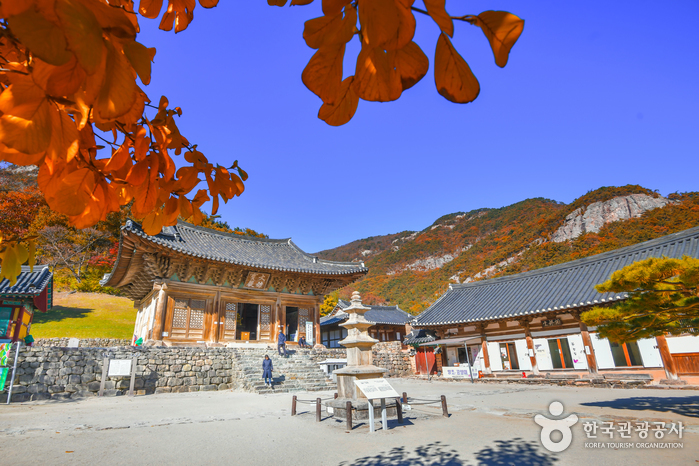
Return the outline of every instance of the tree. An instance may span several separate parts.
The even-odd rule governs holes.
[[[327,295],[325,295],[323,304],[320,307],[320,316],[326,316],[330,314],[334,309],[337,305],[339,298],[339,293],[337,289],[331,293]]]
[[[682,259],[658,258],[651,258],[631,264],[614,273],[609,280],[595,287],[601,293],[628,293],[627,299],[615,305],[607,307],[598,306],[581,314],[581,318],[587,325],[596,326],[600,335],[612,341],[620,343],[667,334],[677,335],[685,333],[697,333],[699,329],[699,260],[685,255]]]
[[[82,280],[91,258],[97,258],[109,250],[112,245],[108,238],[108,234],[92,228],[80,229],[72,229],[61,226],[51,226],[43,229],[38,233],[44,241],[42,260],[54,270],[58,267],[62,267],[69,271],[79,284]]]
[[[175,224],[179,216],[198,224],[204,219],[200,207],[211,199],[213,216],[218,210],[219,198],[225,202],[242,193],[247,175],[234,160],[229,167],[214,165],[179,131],[175,118],[183,116],[180,107],[172,107],[165,95],[154,106],[139,85],[150,84],[151,66],[156,50],[136,41],[139,30],[138,17],[157,18],[163,10],[163,0],[140,0],[137,11],[132,0],[25,0],[0,3],[0,58],[4,62],[0,72],[0,161],[39,168],[38,185],[52,211],[66,215],[76,228],[89,228],[131,202],[131,212],[148,234],[157,234],[163,226]],[[394,100],[426,75],[430,62],[413,40],[416,25],[414,12],[430,16],[442,29],[435,52],[435,79],[439,93],[452,102],[465,103],[475,100],[481,87],[467,64],[451,44],[454,19],[479,26],[490,43],[497,66],[506,66],[510,50],[523,30],[523,21],[508,12],[487,11],[478,15],[450,16],[445,9],[445,0],[425,0],[425,9],[413,7],[414,0],[322,0],[323,16],[306,22],[303,35],[308,45],[317,50],[301,76],[307,87],[324,101],[318,116],[332,126],[344,124],[354,115],[359,99],[384,102]],[[14,283],[24,261],[33,262],[34,238],[14,235],[0,239],[1,275]],[[160,30],[183,32],[193,19],[195,0],[169,0],[160,22]],[[345,46],[356,34],[362,45],[354,75],[342,80]],[[178,169],[170,155],[183,153],[187,164]],[[219,0],[198,0],[202,8],[213,8]],[[290,5],[308,5],[314,0],[292,0]],[[270,5],[284,6],[287,0],[267,0]],[[190,195],[203,180],[208,187]]]

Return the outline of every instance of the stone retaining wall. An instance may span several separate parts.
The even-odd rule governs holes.
[[[95,396],[100,386],[104,354],[114,359],[130,359],[137,356],[135,388],[137,394],[143,394],[219,390],[235,389],[239,387],[233,354],[240,349],[232,348],[135,347],[129,346],[110,346],[110,343],[124,341],[103,339],[80,340],[81,347],[75,348],[59,347],[61,343],[67,344],[67,339],[40,339],[34,347],[21,346],[19,356],[12,401],[24,401],[44,399],[62,399]],[[410,375],[410,360],[407,351],[403,351],[399,342],[378,343],[374,348],[374,362],[377,366],[388,369],[388,376]],[[128,394],[130,377],[112,377],[105,381],[105,396],[114,396]],[[331,358],[346,358],[346,349],[312,349],[308,353],[312,361],[318,362]],[[0,395],[0,402],[6,401],[6,392]],[[14,348],[8,360],[14,361]]]
[[[116,359],[130,359],[137,356],[135,387],[137,394],[224,390],[237,387],[230,349],[222,348],[147,348],[119,347],[106,349],[86,348],[24,347],[20,349],[12,401],[24,401],[44,399],[60,399],[96,396],[100,386],[104,354]],[[128,394],[130,377],[112,377],[105,381],[105,396],[113,396]],[[0,401],[6,401],[7,393],[0,394]],[[8,359],[13,362],[14,350]]]
[[[127,339],[79,339],[79,347],[97,347],[101,348],[131,346],[131,340]],[[68,347],[69,338],[39,338],[34,342],[33,346],[50,347]]]
[[[387,376],[399,376],[412,375],[411,364],[410,358],[407,350],[403,350],[400,342],[380,342],[373,346],[373,359],[374,365],[388,370]],[[311,351],[311,357],[316,363],[327,359],[346,359],[346,348],[329,348],[327,349],[315,349]]]

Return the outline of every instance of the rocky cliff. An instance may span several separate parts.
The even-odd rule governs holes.
[[[586,207],[580,207],[566,216],[564,224],[556,230],[551,239],[555,242],[561,242],[571,240],[587,232],[598,233],[605,224],[640,217],[644,212],[654,209],[663,207],[672,201],[661,196],[655,197],[645,194],[632,194],[632,195],[616,197],[607,201],[593,203]]]

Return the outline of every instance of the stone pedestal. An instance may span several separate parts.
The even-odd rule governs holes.
[[[368,420],[369,418],[368,412],[369,406],[368,400],[352,400],[339,398],[327,404],[333,408],[333,416],[341,420],[346,418],[346,402],[351,400],[353,409],[352,416],[353,420]],[[386,399],[387,417],[390,418],[396,418],[397,414],[395,400],[390,399]],[[381,421],[381,411],[380,400],[376,400],[373,402],[374,406],[374,419]]]

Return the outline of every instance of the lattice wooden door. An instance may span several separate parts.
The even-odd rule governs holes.
[[[263,304],[259,306],[259,340],[267,341],[271,341],[273,336],[272,329],[272,305]]]
[[[236,325],[237,319],[238,303],[224,300],[222,300],[220,305],[219,316],[219,339],[222,341],[234,341],[236,338]]]
[[[203,339],[204,331],[204,318],[206,306],[206,300],[202,299],[190,299],[174,298],[174,303],[170,327],[171,329],[169,337],[172,339]]]
[[[305,337],[306,333],[306,323],[309,319],[310,311],[309,309],[299,308],[298,311],[298,330],[300,336],[302,333]]]

